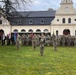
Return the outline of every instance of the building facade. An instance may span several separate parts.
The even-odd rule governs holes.
[[[59,9],[56,11],[55,16],[55,17],[51,23],[51,32],[53,32],[54,30],[55,34],[63,35],[61,34],[67,34],[65,35],[69,34],[72,35],[76,35],[76,10],[73,6],[73,1],[71,0],[61,0],[60,6],[61,5]]]
[[[5,19],[5,17],[4,19],[2,15],[0,18],[0,30],[3,30],[5,34],[6,35],[10,33],[15,33],[13,32],[22,33],[32,33],[30,32],[37,33],[46,33],[53,34],[53,32],[57,35],[61,35],[65,34],[65,35],[69,34],[72,35],[76,35],[76,10],[73,6],[73,1],[71,0],[61,0],[60,7],[59,9],[55,11],[56,10],[41,11],[33,11],[19,12],[21,15],[22,16],[16,16],[16,13],[14,13],[14,16],[8,18],[8,20]]]

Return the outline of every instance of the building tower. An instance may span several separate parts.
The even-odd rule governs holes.
[[[75,29],[76,25],[76,10],[73,6],[73,1],[71,0],[61,0],[60,7],[57,11],[56,10],[54,21],[53,19],[51,27],[51,31],[52,33],[54,29],[54,32],[58,31],[56,32],[60,35],[66,34],[65,35],[71,34],[69,35],[75,35],[75,31],[76,27]]]

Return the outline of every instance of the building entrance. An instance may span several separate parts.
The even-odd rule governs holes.
[[[68,29],[64,29],[63,34],[66,35],[70,34],[70,30]]]

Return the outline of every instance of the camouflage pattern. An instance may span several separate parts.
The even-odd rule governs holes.
[[[1,39],[0,41],[0,46],[1,44]]]
[[[27,37],[24,33],[21,37],[21,40],[22,46],[25,46],[26,44]]]
[[[35,51],[37,44],[37,37],[35,33],[32,38],[32,46]]]
[[[17,35],[16,44],[16,48],[19,49],[20,47],[21,38],[19,34]]]
[[[0,36],[0,46],[1,44],[1,34]]]
[[[76,37],[75,35],[74,46],[75,48],[76,46]]]
[[[51,38],[48,34],[45,38],[45,44],[48,46],[52,45],[51,44]]]
[[[61,39],[62,41],[62,46],[65,46],[65,36],[63,35]]]
[[[40,45],[40,55],[43,56],[44,54],[44,50],[45,38],[44,34],[41,34]]]
[[[40,35],[38,33],[37,38],[37,46],[39,46]]]
[[[56,37],[53,33],[52,37],[53,43],[53,50],[56,51],[57,49],[58,40],[57,35]]]
[[[51,36],[47,35],[43,36],[45,37],[45,41],[44,45],[49,46],[53,45],[54,49],[54,51],[57,47],[58,46],[71,46],[76,47],[76,36],[67,35],[63,35],[55,36],[54,34]],[[41,42],[40,44],[40,38],[42,38],[42,34],[40,37],[40,34],[36,34],[34,38],[32,39],[31,35],[29,34],[25,35],[24,33],[21,37],[21,42],[23,46],[28,45],[30,45],[31,47],[31,44],[34,50],[36,47],[36,46],[40,46]],[[18,38],[16,38],[16,34],[13,34],[13,42],[12,39],[10,39],[12,43],[12,45],[14,45],[18,42],[14,41]],[[1,36],[0,39],[0,45],[3,45],[4,43],[3,36]],[[4,42],[7,43],[7,42],[8,41]],[[35,41],[35,42],[34,43],[34,41]],[[5,45],[6,45],[6,44],[5,43]],[[11,44],[10,43],[10,45],[11,45]]]
[[[68,46],[70,46],[71,40],[71,36],[69,34],[67,39],[69,40],[67,40]]]

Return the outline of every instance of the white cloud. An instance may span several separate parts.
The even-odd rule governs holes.
[[[41,2],[37,0],[33,2],[33,5],[40,5],[41,3]]]
[[[30,9],[27,10],[34,10],[32,11],[36,10],[35,11],[43,10],[44,10],[44,11],[49,9],[47,8],[52,8],[56,10],[60,7],[60,4],[61,0],[35,0],[35,2],[31,4],[31,5]],[[73,0],[74,6],[76,9],[76,0]]]

